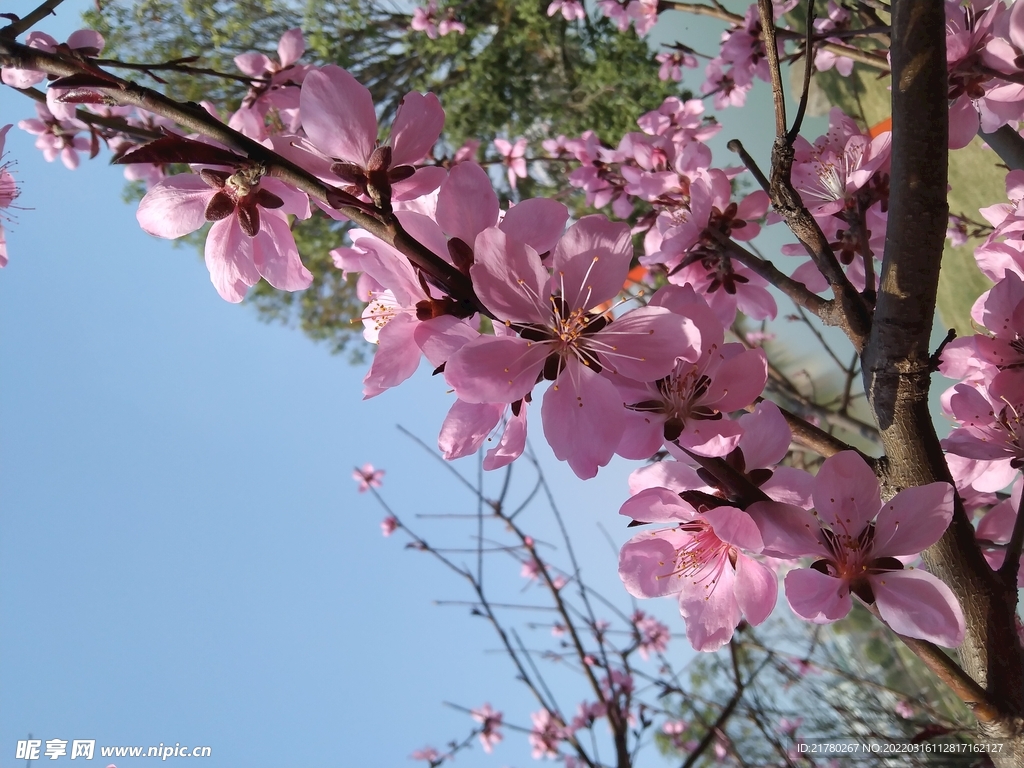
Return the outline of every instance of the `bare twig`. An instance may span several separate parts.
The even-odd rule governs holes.
[[[64,0],[46,0],[27,15],[13,22],[6,27],[0,29],[0,37],[8,37],[13,40],[18,36],[32,27],[37,23],[48,16],[54,14],[54,11]]]

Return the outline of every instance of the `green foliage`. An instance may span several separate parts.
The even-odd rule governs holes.
[[[386,127],[405,93],[414,90],[436,92],[446,111],[445,144],[452,150],[468,139],[481,140],[485,160],[498,158],[486,152],[492,138],[526,136],[533,142],[528,157],[540,157],[540,138],[562,134],[574,138],[590,128],[611,145],[636,127],[636,119],[679,90],[675,84],[659,82],[651,50],[631,32],[621,34],[605,19],[573,23],[545,15],[549,0],[487,0],[459,5],[456,12],[468,31],[431,40],[426,34],[409,31],[411,17],[374,0],[111,0],[84,14],[86,23],[103,34],[108,44],[103,56],[127,62],[168,62],[190,56],[201,56],[192,66],[235,76],[234,56],[255,49],[275,58],[279,36],[289,28],[302,27],[308,46],[302,63],[336,63],[348,69],[371,91]],[[349,282],[341,278],[327,252],[341,244],[343,228],[322,218],[300,223],[294,230],[305,265],[314,273],[314,284],[302,294],[280,293],[262,281],[247,298],[263,320],[299,325],[311,338],[326,342],[335,353],[347,348],[359,326],[348,322],[362,310]],[[184,101],[209,100],[222,107],[236,109],[248,88],[244,79],[154,69],[162,82],[135,72],[136,79]],[[547,163],[545,181],[523,180],[519,194],[558,196],[578,214],[585,210],[581,198],[571,193],[561,164]]]

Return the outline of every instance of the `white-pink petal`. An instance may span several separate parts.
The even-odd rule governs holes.
[[[163,180],[150,189],[140,202],[136,217],[143,230],[152,235],[170,239],[174,239],[198,230],[206,223],[205,210],[208,203],[216,192],[196,174],[180,174]]]
[[[313,145],[329,156],[365,167],[377,141],[377,121],[371,95],[349,72],[335,65],[326,65],[318,71],[312,71],[304,79],[300,94],[300,112],[302,116],[302,125]]]
[[[962,643],[965,631],[965,619],[961,608],[955,596],[949,587],[933,575],[917,569],[884,572],[869,576],[880,617],[897,633],[935,643],[942,646],[954,648]]]

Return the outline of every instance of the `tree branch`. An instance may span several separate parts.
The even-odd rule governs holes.
[[[21,18],[0,30],[0,37],[7,37],[12,40],[27,30],[46,17],[54,14],[54,11],[64,0],[46,0],[26,16]]]
[[[87,75],[96,79],[97,84],[88,86],[87,90],[95,90],[112,104],[131,106],[168,118],[191,131],[209,137],[264,166],[267,174],[283,181],[338,210],[357,224],[407,256],[413,266],[421,271],[434,283],[469,310],[492,316],[476,295],[469,277],[407,234],[392,213],[368,213],[366,207],[355,207],[358,200],[339,189],[325,184],[312,174],[254,140],[232,129],[212,116],[197,104],[182,104],[158,92],[98,69],[93,65],[35,49],[0,37],[0,66],[35,70],[59,77]]]
[[[948,129],[945,8],[932,0],[894,0],[892,23],[893,36],[892,139],[889,216],[879,291],[870,338],[861,358],[866,389],[887,456],[880,466],[886,497],[901,489],[939,481],[952,482],[929,412],[930,356],[929,346],[948,211],[946,196]],[[1016,589],[1012,596],[985,562],[975,541],[974,530],[957,496],[951,524],[940,540],[923,554],[928,565],[955,592],[965,612],[967,631],[960,652],[964,670],[984,689],[998,710],[998,718],[986,728],[986,736],[1021,735],[1024,710],[1024,670],[1013,622]]]

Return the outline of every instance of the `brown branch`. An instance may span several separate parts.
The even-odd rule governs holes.
[[[31,48],[0,37],[0,66],[39,70],[58,77],[90,75],[103,85],[90,85],[88,89],[97,91],[112,104],[133,106],[170,119],[191,131],[211,138],[262,165],[268,175],[279,179],[338,210],[360,226],[407,256],[411,264],[467,309],[491,316],[476,295],[469,277],[407,234],[391,212],[368,212],[366,206],[357,208],[358,201],[343,191],[325,184],[312,174],[254,140],[232,129],[195,104],[182,104],[156,91],[122,79],[84,62]]]
[[[121,134],[135,137],[142,141],[153,140],[164,137],[165,133],[140,126],[136,126],[119,117],[98,115],[80,108],[76,108],[75,119],[90,126],[97,126],[109,129]],[[40,103],[46,104],[46,94],[33,87],[21,89],[13,89]]]
[[[809,97],[814,49],[813,31],[814,13],[814,0],[807,0],[807,12],[805,21],[806,36],[804,46],[805,51],[803,81],[797,115],[792,126],[787,135],[787,141],[790,143],[794,142],[799,133],[806,110]]]
[[[953,691],[969,708],[978,720],[985,722],[993,722],[1000,718],[1000,709],[991,699],[988,693],[958,666],[953,659],[932,643],[918,639],[896,634],[907,646],[929,669],[933,674]],[[876,609],[871,607],[872,612],[877,615]]]
[[[232,80],[251,86],[255,83],[264,84],[270,83],[267,78],[256,78],[248,76],[222,72],[207,68],[192,66],[181,61],[171,61],[158,64],[145,64],[126,62],[116,59],[100,59],[94,60],[97,65],[137,71],[147,74],[156,71],[170,71],[191,74],[205,75]],[[189,57],[193,60],[198,57]]]
[[[1024,542],[1024,495],[1023,493],[1016,512],[1016,516],[1010,539],[1006,548],[1005,559],[998,572],[1006,584],[1008,589],[1012,589],[1015,595],[1016,594],[1019,563]]]
[[[716,230],[708,230],[722,246],[728,255],[749,268],[781,291],[800,306],[804,307],[827,323],[834,315],[834,305],[832,301],[823,298],[807,289],[805,285],[784,274],[769,261],[759,258]]]
[[[930,339],[948,214],[947,191],[948,125],[945,16],[943,7],[931,0],[897,0],[893,4],[892,162],[887,232],[878,297],[870,339],[862,358],[865,386],[887,456],[881,467],[886,497],[903,488],[939,481],[952,482],[929,411]],[[967,632],[959,651],[964,671],[984,689],[998,712],[984,732],[991,737],[1021,736],[1024,731],[1024,669],[1014,626],[1015,595],[987,565],[976,542],[974,529],[957,495],[951,524],[938,542],[923,553],[931,572],[951,587],[964,610]]]
[[[772,0],[758,0],[765,40],[765,52],[769,64],[775,109],[776,138],[772,151],[772,170],[769,195],[775,208],[805,248],[833,291],[838,310],[822,320],[841,327],[859,352],[863,348],[870,326],[870,316],[862,296],[856,291],[843,271],[818,223],[804,205],[791,180],[791,171],[794,160],[793,140],[789,137],[785,112],[785,101],[773,17]]]
[[[780,407],[781,412],[792,432],[794,441],[798,444],[815,451],[820,455],[826,458],[840,452],[855,449],[843,441],[787,410]],[[873,466],[875,460],[861,454],[865,461]]]
[[[729,12],[723,8],[675,0],[661,0],[659,5],[669,9],[715,18],[742,27],[745,21],[743,16]],[[884,72],[889,72],[889,66],[885,56],[867,51],[851,46],[829,42],[825,42],[815,46]],[[787,40],[804,40],[804,34],[790,30],[777,28],[772,24],[776,37]]]
[[[13,40],[18,36],[29,29],[43,19],[50,15],[55,15],[54,11],[64,0],[46,0],[26,16],[18,19],[6,27],[0,29],[0,37],[7,37]]]

